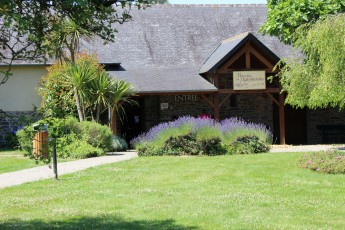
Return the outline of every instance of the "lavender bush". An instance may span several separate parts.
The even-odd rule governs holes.
[[[162,155],[170,153],[176,154],[182,147],[179,147],[179,150],[171,149],[171,144],[167,143],[175,137],[174,141],[179,140],[179,137],[185,137],[192,136],[196,139],[192,143],[188,143],[189,147],[197,149],[200,148],[201,153],[209,155],[209,153],[205,152],[205,143],[217,143],[213,149],[208,146],[206,149],[210,149],[213,155],[218,155],[214,153],[217,149],[224,154],[223,148],[232,149],[234,148],[228,148],[239,138],[246,136],[255,136],[258,141],[268,146],[272,138],[272,133],[260,124],[249,123],[237,118],[226,119],[220,122],[217,122],[212,119],[206,119],[196,118],[188,116],[183,116],[174,121],[162,123],[152,128],[147,132],[137,137],[130,142],[137,149],[140,155],[141,150],[145,149],[145,154],[141,155]],[[147,153],[147,151],[152,151],[152,154]],[[172,146],[179,146],[175,144]]]
[[[235,142],[238,138],[245,136],[254,136],[258,137],[260,141],[271,144],[272,142],[273,137],[271,131],[266,128],[263,124],[259,124],[248,122],[243,121],[242,119],[236,118],[230,118],[224,120],[220,122],[220,128],[222,132],[224,137],[224,141],[227,143],[231,143]]]
[[[131,141],[132,146],[136,146],[138,144],[142,143],[151,142],[157,139],[161,135],[165,133],[169,129],[178,131],[182,127],[186,127],[186,129],[190,129],[189,131],[193,132],[193,133],[202,128],[207,127],[213,127],[215,124],[214,120],[210,119],[204,119],[196,118],[189,116],[183,116],[174,121],[169,122],[161,123],[157,125],[152,128],[147,132],[142,134],[135,138]]]

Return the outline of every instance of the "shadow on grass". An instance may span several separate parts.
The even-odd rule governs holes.
[[[186,230],[199,229],[198,227],[190,226],[185,226],[177,224],[175,220],[171,219],[163,220],[126,220],[120,217],[111,216],[89,217],[87,216],[78,218],[62,220],[63,221],[56,221],[46,222],[42,220],[27,220],[29,221],[15,219],[4,222],[0,222],[0,229],[117,229],[115,230],[121,229],[125,230],[134,229],[146,230],[153,229],[169,229]]]

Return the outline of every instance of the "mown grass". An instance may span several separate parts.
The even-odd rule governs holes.
[[[35,162],[34,160],[27,158],[29,157],[24,157],[24,153],[22,151],[16,150],[10,150],[4,151],[6,150],[1,150],[0,153],[0,173],[12,172],[15,171],[34,167],[38,166]],[[43,165],[42,163],[38,165]]]
[[[94,168],[60,177],[60,181],[48,180],[2,189],[0,207],[0,229],[123,229],[345,229],[345,175],[327,175],[297,168],[296,163],[303,153],[269,153],[267,154],[223,156],[211,157],[143,157],[124,162]]]
[[[20,170],[27,169],[39,166],[42,166],[47,165],[41,161],[36,162],[35,160],[24,156],[24,151],[16,150],[0,150],[0,174],[3,173],[12,172]],[[63,159],[59,158],[57,162],[63,162],[76,160],[77,159],[66,158],[68,159]]]

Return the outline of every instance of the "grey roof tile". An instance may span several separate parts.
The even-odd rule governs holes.
[[[117,26],[116,42],[105,45],[99,39],[95,39],[88,44],[84,43],[83,49],[91,53],[97,53],[101,62],[119,62],[136,66],[164,66],[191,65],[201,67],[205,60],[210,56],[221,41],[239,34],[246,32],[250,32],[255,36],[278,56],[281,57],[287,57],[292,48],[281,43],[276,38],[268,36],[263,36],[257,32],[260,26],[266,21],[267,9],[265,5],[205,5],[201,6],[197,5],[169,5],[159,6],[160,5],[141,10],[132,9],[133,20]]]
[[[82,41],[80,50],[97,54],[101,63],[121,63],[132,68],[127,68],[128,73],[118,73],[118,76],[124,74],[141,92],[147,92],[160,90],[167,92],[177,86],[183,91],[196,90],[214,90],[212,85],[198,75],[198,70],[219,45],[220,41],[245,32],[250,32],[279,57],[286,57],[292,50],[290,46],[283,45],[278,39],[267,36],[263,36],[257,32],[260,26],[266,21],[267,11],[266,5],[174,5],[155,5],[144,10],[131,9],[133,20],[117,26],[116,42],[104,45],[102,40],[95,38],[90,41]],[[30,62],[20,62],[19,64],[24,64]]]
[[[127,67],[114,71],[108,71],[109,74],[116,79],[121,80],[119,79],[125,80],[131,83],[134,87],[136,93],[145,94],[173,93],[179,92],[180,93],[195,93],[200,92],[209,93],[217,91],[217,88],[197,74],[197,69],[190,66],[183,67],[151,67],[139,68]]]

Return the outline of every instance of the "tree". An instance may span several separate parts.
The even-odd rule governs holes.
[[[39,86],[37,90],[38,95],[42,97],[41,105],[40,110],[44,117],[63,118],[70,115],[75,116],[77,111],[73,94],[73,89],[70,85],[64,84],[67,80],[68,65],[59,62],[55,62],[54,64],[47,68],[48,72],[47,75],[43,76],[40,80]]]
[[[331,15],[324,19],[320,19],[314,24],[308,26],[308,30],[305,30],[303,26],[296,30],[296,35],[295,46],[300,49],[305,56],[299,59],[293,58],[280,63],[281,71],[279,74],[281,81],[284,90],[288,92],[286,102],[294,106],[315,108],[318,107],[324,108],[329,106],[341,108],[345,108],[345,55],[345,13],[335,15]]]
[[[302,25],[306,26],[310,23],[313,23],[320,19],[324,19],[330,14],[336,14],[341,12],[345,12],[345,1],[341,0],[267,0],[268,13],[267,20],[260,29],[262,33],[277,37],[286,44],[294,44],[294,41],[297,39],[295,33],[296,29]],[[304,29],[308,29],[305,26]]]
[[[98,73],[97,68],[98,63],[94,63],[86,57],[85,59],[82,58],[77,61],[79,62],[69,62],[65,63],[70,67],[67,73],[67,80],[65,83],[73,89],[73,94],[75,101],[80,122],[81,121],[86,120],[86,108],[90,107],[89,100],[93,97],[90,94],[89,84],[96,78]]]
[[[170,2],[167,0],[153,0],[149,3],[154,4],[167,4]]]
[[[76,107],[80,121],[90,118],[95,121],[99,122],[101,113],[110,106],[115,111],[121,112],[123,103],[132,103],[133,89],[131,85],[127,82],[111,78],[99,63],[96,55],[89,55],[82,53],[76,56],[75,62],[55,62],[48,70],[48,74],[42,78],[38,92],[42,97],[41,110],[45,116],[56,117],[63,117],[69,114],[75,114]],[[78,109],[74,104],[75,100],[79,100],[80,107]]]
[[[66,0],[62,1],[40,0],[1,0],[0,5],[0,44],[2,48],[0,51],[0,62],[5,63],[9,65],[9,69],[3,72],[3,76],[0,80],[0,85],[5,83],[10,75],[11,66],[14,61],[31,60],[46,62],[47,56],[51,57],[55,54],[55,50],[50,41],[52,34],[58,33],[64,29],[64,19],[67,18],[81,29],[87,31],[91,34],[102,38],[105,42],[114,41],[115,34],[117,31],[113,25],[116,23],[123,23],[131,19],[130,13],[133,3],[127,1],[115,0]],[[147,2],[144,0],[138,0],[135,4],[138,8],[145,7]]]
[[[83,28],[69,18],[61,19],[60,25],[60,29],[52,31],[46,35],[47,39],[44,43],[44,45],[51,47],[51,56],[53,56],[61,62],[65,61],[66,62],[70,62],[74,63],[75,61],[76,55],[79,50],[80,39],[91,39],[95,35],[90,31]]]
[[[113,126],[115,130],[112,131],[116,133],[116,116],[118,112],[120,114],[120,118],[122,121],[122,118],[125,114],[124,107],[123,109],[123,104],[126,103],[137,105],[138,105],[137,102],[132,99],[134,94],[133,88],[130,83],[127,82],[123,80],[119,80],[114,82],[115,83],[113,87],[115,92],[111,98],[110,99],[110,103],[112,110]]]

